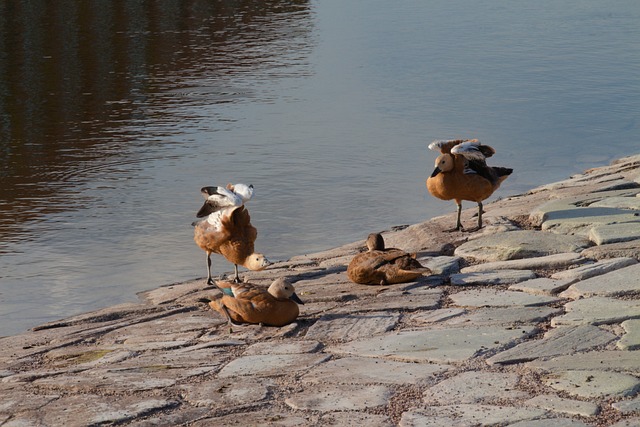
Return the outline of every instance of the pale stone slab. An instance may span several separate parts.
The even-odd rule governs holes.
[[[491,325],[505,325],[536,324],[544,321],[550,317],[564,312],[563,308],[539,307],[525,307],[515,306],[506,308],[502,307],[481,308],[470,311],[466,314],[451,318],[443,323],[450,326],[461,325],[488,326]]]
[[[329,356],[321,354],[286,354],[280,355],[276,354],[274,355],[258,355],[244,356],[233,360],[222,369],[218,374],[218,378],[225,378],[248,375],[263,376],[278,376],[285,375],[289,373],[308,369],[327,360]]]
[[[578,351],[583,351],[591,349],[598,346],[605,345],[617,339],[616,335],[592,325],[582,325],[575,327],[565,327],[552,330],[546,333],[543,339],[524,342],[503,352],[497,354],[486,360],[491,365],[516,363],[528,361],[543,357],[555,356],[574,353]]]
[[[571,213],[573,216],[569,216],[562,218],[547,220],[542,224],[541,229],[544,231],[549,231],[557,233],[580,236],[588,238],[593,227],[624,223],[632,223],[638,220],[634,213],[622,210],[609,208],[583,208]]]
[[[478,425],[475,421],[456,419],[449,417],[443,417],[430,415],[426,415],[420,412],[420,410],[412,409],[412,410],[404,412],[398,425],[400,427],[474,427]]]
[[[575,281],[571,280],[555,280],[550,278],[542,277],[515,284],[510,286],[508,290],[520,291],[535,295],[542,295],[553,296],[567,289]]]
[[[442,289],[436,289],[419,287],[410,289],[389,290],[379,293],[373,298],[354,302],[348,305],[344,305],[332,311],[332,313],[345,313],[402,310],[415,310],[420,309],[427,310],[436,308],[439,304],[442,293]],[[403,284],[409,287],[415,286],[415,283]],[[443,280],[438,277],[439,284]]]
[[[451,378],[444,380],[434,386],[430,387],[424,394],[424,402],[428,404],[445,404],[453,402],[460,403],[479,403],[486,400],[497,399],[521,399],[529,397],[529,393],[517,389],[516,387],[519,381],[519,375],[512,373],[501,373],[468,371],[470,372],[464,372]]]
[[[331,352],[341,354],[350,354],[371,357],[380,357],[404,361],[447,363],[454,363],[463,361],[482,351],[511,344],[517,340],[526,338],[537,330],[530,325],[517,328],[503,327],[475,327],[432,330],[402,331],[343,344],[328,348]]]
[[[640,240],[634,240],[632,241],[620,242],[618,243],[604,244],[600,246],[594,246],[584,250],[580,253],[587,258],[598,259],[605,259],[621,257],[630,257],[640,261]]]
[[[551,276],[552,279],[561,280],[574,280],[572,281],[584,280],[593,277],[602,275],[637,263],[636,259],[624,257],[626,258],[616,258],[604,260],[563,271],[555,273]]]
[[[305,414],[298,415],[289,411],[279,410],[266,410],[250,412],[246,411],[242,412],[241,416],[237,413],[216,417],[201,418],[197,421],[188,423],[188,427],[212,427],[225,426],[277,427],[307,427],[311,425],[316,425],[318,417]]]
[[[588,402],[562,398],[555,395],[539,395],[524,402],[526,405],[533,406],[554,412],[572,415],[577,415],[585,417],[596,416],[599,412],[599,406],[591,402]]]
[[[545,418],[547,419],[528,420],[517,422],[509,425],[508,427],[591,427],[590,425],[583,422],[579,420],[574,419],[560,418]]]
[[[600,370],[604,371],[608,370],[635,373],[640,373],[640,351],[604,350],[606,351],[594,351],[563,356],[556,357],[548,360],[539,359],[527,363],[526,366],[536,369],[555,372],[575,369],[580,370]]]
[[[409,411],[403,415],[403,421],[407,413],[406,421],[400,425],[404,426],[448,426],[452,427],[457,426],[487,426],[512,424],[519,421],[537,419],[544,416],[548,413],[543,409],[519,406],[519,407],[473,404],[454,404],[456,405],[434,406],[424,409],[418,409]],[[427,424],[435,418],[437,422],[438,419],[453,421],[453,424]]]
[[[553,326],[568,326],[584,324],[591,324],[595,325],[617,323],[630,319],[640,318],[640,300],[621,300],[598,296],[576,300],[568,303],[565,306],[567,314],[553,318],[551,324]]]
[[[492,289],[474,289],[460,292],[454,294],[450,294],[450,298],[455,305],[465,307],[503,307],[518,306],[529,307],[545,305],[560,301],[560,299],[555,297],[528,294],[523,292],[507,291]]]
[[[529,270],[505,270],[491,271],[464,273],[455,274],[450,277],[451,285],[457,285],[461,286],[470,285],[506,285],[520,282],[532,279],[536,277],[535,273]]]
[[[588,238],[597,245],[616,243],[636,240],[640,238],[640,222],[634,222],[630,223],[602,225],[591,228]]]
[[[313,353],[320,349],[321,343],[317,341],[310,340],[294,341],[287,340],[275,341],[271,341],[255,343],[250,346],[245,350],[244,355],[286,354],[290,354]]]
[[[157,411],[174,407],[178,405],[177,401],[158,398],[149,398],[133,396],[122,396],[116,399],[106,399],[102,396],[88,394],[68,396],[57,400],[47,405],[46,410],[27,412],[16,415],[7,425],[22,426],[43,425],[48,426],[107,425],[120,424]],[[95,402],[102,402],[100,405]]]
[[[450,366],[435,364],[421,364],[401,362],[374,358],[356,357],[345,357],[328,361],[313,368],[303,376],[302,380],[311,383],[321,383],[368,384],[374,383],[389,384],[420,384],[432,379],[434,375],[447,370]]]
[[[427,258],[418,258],[418,261],[424,266],[430,269],[433,274],[448,276],[459,272],[460,268],[459,264],[462,258],[455,256],[437,256],[439,257]]]
[[[579,252],[589,246],[589,241],[585,238],[574,236],[565,236],[546,232],[523,230],[491,235],[463,243],[455,251],[456,256],[467,257],[487,262],[536,257],[572,252]]]
[[[379,415],[360,412],[348,411],[343,412],[332,412],[323,414],[320,418],[319,425],[323,427],[335,426],[339,427],[348,426],[385,427],[392,427],[395,425],[388,416]]]
[[[285,403],[292,408],[298,410],[309,410],[326,412],[340,410],[344,411],[355,410],[361,410],[387,404],[389,399],[393,396],[393,392],[389,387],[375,385],[366,387],[345,385],[338,386],[326,385],[316,387],[297,393],[285,399]]]
[[[466,309],[460,308],[445,308],[443,309],[439,309],[427,311],[421,311],[413,314],[409,317],[413,321],[424,324],[430,324],[443,322],[468,312]]]
[[[378,335],[393,329],[399,320],[399,313],[377,312],[370,313],[342,314],[332,314],[324,315],[310,327],[306,334],[306,339],[319,340],[335,340],[348,341],[363,337],[368,337],[372,335]]]
[[[622,337],[617,344],[618,348],[625,350],[640,350],[640,319],[625,320],[621,325],[626,333]]]
[[[624,414],[635,412],[640,412],[640,397],[636,397],[635,399],[629,400],[625,400],[614,403],[612,405],[615,409]]]
[[[186,401],[193,405],[198,407],[202,406],[212,408],[221,408],[228,409],[239,406],[243,407],[256,405],[267,399],[269,394],[268,386],[273,384],[268,380],[239,377],[231,379],[216,379],[210,380],[196,384],[185,385],[181,387],[182,395]]]
[[[624,419],[610,426],[611,427],[638,427],[640,424],[640,417],[633,417],[635,418],[630,418]]]
[[[623,197],[621,196],[609,197],[593,203],[589,206],[594,207],[605,207],[623,209],[640,210],[640,198],[637,193],[635,197]]]
[[[561,296],[574,299],[580,297],[603,296],[618,296],[630,294],[640,293],[640,264],[636,263],[634,259],[628,259],[633,261],[633,265],[618,269],[605,274],[578,282],[574,284],[561,294]]]
[[[621,373],[590,370],[571,370],[569,371],[547,374],[542,381],[549,386],[556,390],[567,392],[571,395],[587,398],[610,397],[622,397],[635,395],[640,388],[640,378],[630,375]]]
[[[539,257],[492,262],[474,265],[461,269],[462,273],[480,272],[489,271],[510,269],[519,270],[528,270],[545,268],[546,269],[554,269],[566,267],[573,265],[582,263],[587,260],[580,255],[574,252],[570,252]]]

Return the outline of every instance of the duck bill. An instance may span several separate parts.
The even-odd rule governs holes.
[[[441,171],[437,166],[432,173],[430,177],[432,178],[439,174]]]
[[[299,298],[295,292],[291,295],[290,299],[299,304],[304,305],[304,302]]]

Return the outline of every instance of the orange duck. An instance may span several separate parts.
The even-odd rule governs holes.
[[[383,285],[410,282],[423,275],[431,272],[428,268],[424,267],[415,259],[416,254],[410,254],[397,248],[385,248],[384,238],[378,233],[373,233],[368,236],[366,243],[368,251],[356,255],[351,261],[347,269],[347,274],[350,280],[357,284],[376,285]]]
[[[433,150],[438,150],[443,153],[436,158],[434,171],[426,181],[427,190],[434,196],[443,200],[455,200],[457,207],[457,213],[456,228],[447,231],[476,231],[482,227],[483,200],[487,199],[514,170],[508,168],[487,166],[486,159],[496,153],[491,146],[482,145],[477,139],[473,140],[461,140],[435,141],[428,146]],[[462,229],[461,220],[462,200],[475,201],[478,205],[478,222],[477,227],[467,230]]]
[[[262,270],[271,264],[262,254],[254,252],[254,245],[257,235],[257,229],[251,225],[249,211],[242,205],[247,199],[236,194],[237,198],[232,203],[222,198],[215,192],[225,193],[221,187],[206,187],[201,190],[207,199],[204,206],[198,213],[197,217],[207,217],[193,223],[194,227],[194,242],[207,253],[207,284],[214,284],[211,274],[211,262],[210,255],[214,252],[223,256],[234,265],[235,276],[234,281],[239,283],[238,264],[252,270]],[[241,184],[236,184],[236,188]],[[233,199],[233,195],[228,196]]]
[[[278,278],[267,288],[248,283],[237,283],[222,281],[215,283],[222,293],[218,298],[211,300],[201,298],[201,302],[206,302],[210,307],[226,317],[229,323],[236,325],[243,323],[260,324],[275,326],[283,326],[292,322],[299,316],[299,304],[304,304],[296,294],[294,286],[285,278]]]

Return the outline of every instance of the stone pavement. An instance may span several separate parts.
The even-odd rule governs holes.
[[[639,154],[562,181],[485,205],[485,228],[473,234],[441,232],[455,220],[449,215],[383,233],[388,245],[418,252],[420,259],[437,274],[413,283],[380,287],[355,285],[346,278],[346,264],[363,245],[363,241],[319,253],[294,257],[267,270],[245,274],[249,281],[266,285],[283,274],[295,280],[298,295],[306,302],[296,323],[280,328],[252,325],[230,329],[220,316],[196,300],[216,293],[201,280],[167,286],[141,294],[141,303],[120,305],[46,324],[20,335],[0,339],[0,426],[160,425],[398,426],[640,426],[640,158]],[[463,214],[463,223],[474,223],[472,205]]]

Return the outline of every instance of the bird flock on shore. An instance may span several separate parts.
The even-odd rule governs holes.
[[[196,215],[198,220],[194,222],[194,242],[206,252],[207,272],[207,284],[216,287],[221,293],[212,299],[204,298],[200,300],[224,316],[230,325],[251,324],[282,326],[295,321],[299,314],[298,304],[304,304],[297,294],[291,280],[285,277],[278,278],[267,288],[254,284],[241,282],[238,271],[238,265],[254,271],[264,270],[272,263],[262,254],[256,253],[254,247],[257,231],[250,221],[250,216],[245,204],[254,196],[254,186],[237,183],[225,187],[210,186],[200,189],[206,201]],[[483,227],[483,201],[489,197],[512,172],[510,168],[488,166],[485,159],[496,154],[492,147],[480,143],[477,139],[465,140],[435,140],[428,147],[441,153],[435,161],[435,168],[426,181],[426,186],[430,194],[442,200],[454,200],[457,208],[456,226],[448,231],[475,231]],[[417,261],[416,253],[410,254],[398,248],[386,248],[382,234],[370,233],[366,241],[367,251],[356,254],[347,267],[347,277],[354,283],[366,285],[386,285],[413,281],[432,272]],[[234,276],[232,280],[223,279],[213,280],[211,272],[211,257],[213,253],[219,254],[234,265]],[[461,223],[462,200],[477,202],[478,208],[478,221],[476,227],[465,229]]]

